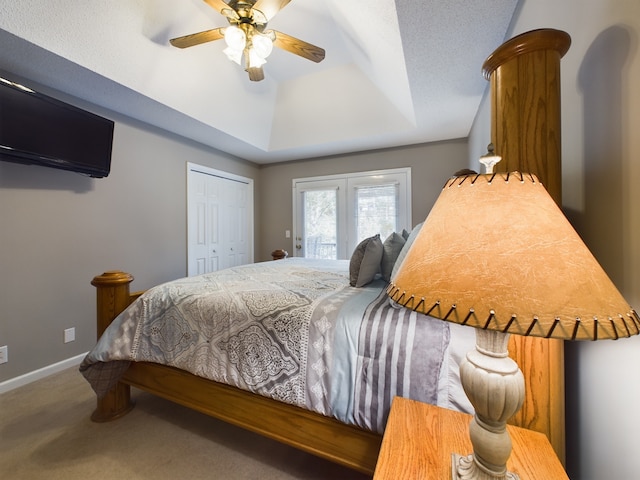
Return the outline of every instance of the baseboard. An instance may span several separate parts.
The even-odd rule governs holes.
[[[88,352],[79,355],[56,363],[2,382],[0,382],[0,394],[4,393],[19,387],[47,377],[51,375],[72,367],[79,365]]]

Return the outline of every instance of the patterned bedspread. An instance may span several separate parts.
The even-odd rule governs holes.
[[[99,396],[105,394],[117,381],[131,361],[145,361],[174,366],[200,376],[337,418],[341,421],[382,432],[393,396],[399,395],[442,405],[442,394],[448,362],[449,324],[402,309],[393,308],[384,292],[385,282],[377,280],[363,288],[349,287],[348,261],[315,261],[293,258],[242,266],[162,284],[149,290],[116,318],[81,364],[80,370]]]

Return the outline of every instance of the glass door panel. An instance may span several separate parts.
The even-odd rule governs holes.
[[[304,258],[325,259],[337,259],[337,189],[328,190],[311,190],[303,192],[303,204],[304,220],[302,245]]]
[[[356,219],[356,244],[365,239],[379,233],[383,242],[392,232],[397,231],[398,219],[398,183],[387,185],[359,186],[355,187]]]
[[[346,258],[346,229],[345,200],[346,182],[340,179],[332,180],[319,180],[311,179],[307,181],[295,181],[294,186],[294,208],[295,256],[308,258],[323,259],[337,259]]]

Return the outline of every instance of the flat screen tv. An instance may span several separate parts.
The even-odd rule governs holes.
[[[34,164],[77,172],[96,178],[107,177],[110,171],[114,122],[34,91],[27,87],[0,77],[0,160],[29,164]]]

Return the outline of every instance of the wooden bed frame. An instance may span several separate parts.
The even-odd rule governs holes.
[[[119,418],[131,410],[130,385],[196,410],[362,472],[373,474],[382,438],[377,434],[341,423],[337,420],[205,379],[177,369],[149,363],[132,363],[122,379],[99,403],[91,419],[101,422]],[[511,159],[497,166],[502,169],[528,171],[537,174],[544,184],[554,188],[552,195],[559,203],[560,165],[559,63],[570,43],[569,35],[553,30],[538,30],[517,37],[505,43],[488,58],[483,68],[485,76],[491,81],[492,101],[492,140],[499,155],[507,151]],[[564,461],[564,376],[563,345],[560,341],[511,336],[510,353],[519,364],[526,378],[526,397],[524,406],[510,423],[546,433],[560,459]],[[97,332],[99,337],[115,317],[143,292],[130,293],[131,274],[111,270],[93,279],[92,283],[97,289]],[[543,163],[523,164],[520,159],[538,158],[544,150]]]

